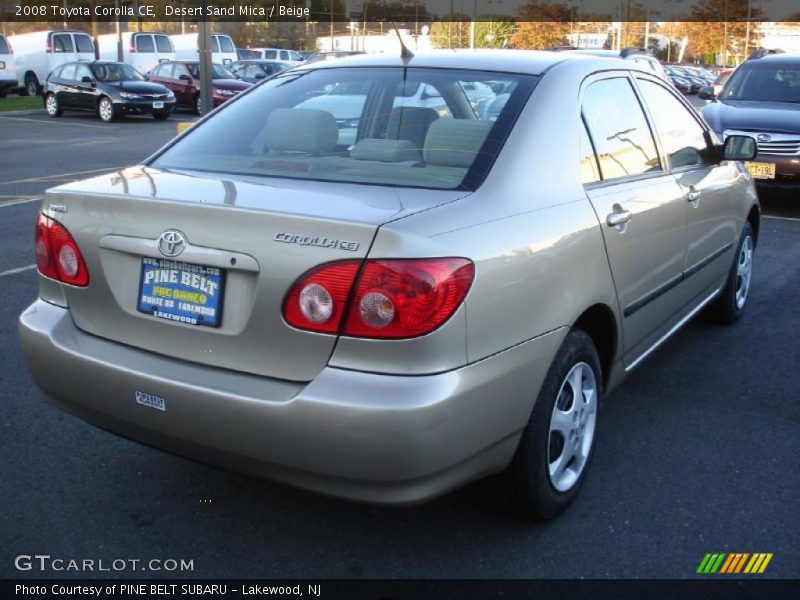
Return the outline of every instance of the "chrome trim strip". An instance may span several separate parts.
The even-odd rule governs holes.
[[[721,287],[700,302],[695,308],[686,315],[678,322],[666,333],[629,365],[625,367],[625,373],[629,372],[635,368],[640,363],[659,347],[677,331],[690,320],[719,294],[722,288]]]

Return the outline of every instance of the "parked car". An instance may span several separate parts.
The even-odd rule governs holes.
[[[668,81],[677,89],[683,93],[689,95],[692,91],[692,86],[691,82],[687,79],[678,75],[668,74]]]
[[[95,61],[95,49],[93,39],[86,32],[69,30],[46,30],[12,36],[7,38],[14,49],[16,74],[17,81],[24,86],[24,90],[28,96],[35,96],[42,92],[41,84],[56,67],[68,62],[77,61]]]
[[[424,501],[480,477],[502,472],[508,498],[523,516],[550,519],[568,506],[586,480],[606,395],[700,310],[723,323],[735,322],[746,308],[759,226],[759,207],[752,180],[738,161],[754,157],[755,141],[749,136],[730,136],[722,146],[680,93],[632,61],[520,51],[450,52],[408,58],[376,56],[322,65],[302,65],[263,82],[196,125],[138,166],[48,190],[35,231],[40,296],[19,318],[20,343],[30,372],[49,402],[100,427],[152,446],[323,493],[372,503],[401,505]],[[367,95],[353,147],[342,145],[335,117],[327,110],[300,108],[315,89],[367,82]],[[394,119],[385,112],[412,85],[439,89],[447,114],[432,114],[418,145],[421,118]],[[497,85],[509,96],[495,120],[477,118],[463,89],[465,81]],[[426,106],[405,106],[396,112],[426,111]]]
[[[666,80],[667,76],[663,67],[660,61],[646,50],[638,48],[624,48],[621,50],[587,49],[578,49],[568,48],[570,52],[610,58],[621,58],[632,61],[653,73],[661,79]]]
[[[175,50],[168,35],[157,32],[123,32],[121,36],[122,46],[122,61],[132,66],[141,73],[148,73],[156,64],[176,59]],[[118,60],[117,34],[106,34],[98,37],[99,59],[114,61]]]
[[[5,36],[0,33],[0,98],[5,97],[9,91],[17,88],[18,84],[16,75],[13,51]]]
[[[171,61],[157,65],[147,76],[150,81],[163,85],[175,94],[178,106],[191,108],[198,114],[202,114],[203,110],[201,105],[199,61]],[[240,93],[249,88],[251,84],[238,80],[234,74],[224,67],[218,64],[213,64],[212,83],[213,87],[212,94],[213,109]]]
[[[260,60],[242,60],[233,63],[230,67],[231,73],[241,80],[250,83],[256,83],[271,76],[291,68],[295,65],[278,61]]]
[[[758,155],[756,161],[745,163],[761,191],[778,190],[800,193],[800,54],[776,53],[745,61],[732,74],[717,98],[711,88],[705,88],[699,97],[715,101],[703,107],[702,115],[721,139],[733,134],[743,133],[755,137],[758,144]]]
[[[303,56],[298,52],[293,50],[276,48],[261,48],[250,48],[258,53],[258,58],[266,60],[277,61],[297,65],[304,61]]]
[[[60,117],[65,110],[87,111],[96,113],[103,122],[110,122],[127,114],[141,115],[152,114],[155,119],[166,119],[174,109],[176,101],[174,94],[164,86],[146,80],[137,70],[125,63],[106,61],[93,61],[91,62],[73,62],[57,67],[46,79],[44,90],[44,105],[48,114],[53,117]]]
[[[708,83],[705,79],[695,75],[681,67],[676,65],[665,65],[664,68],[668,76],[680,77],[689,82],[691,87],[689,94],[697,94],[700,89],[708,85]]]
[[[236,48],[230,36],[216,33],[211,35],[212,62],[226,66],[231,64],[238,59]],[[175,49],[176,55],[176,59],[194,61],[199,61],[199,42],[197,33],[190,33],[186,34],[171,35],[170,38]]]

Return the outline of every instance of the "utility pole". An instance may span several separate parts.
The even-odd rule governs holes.
[[[213,72],[212,57],[211,26],[205,15],[198,23],[199,74],[200,76],[200,97],[202,114],[206,114],[213,109],[212,92],[212,85]],[[210,0],[205,0],[206,11],[207,13]]]
[[[745,46],[744,51],[743,60],[747,60],[749,53],[749,41],[750,37],[751,17],[751,0],[748,0],[747,5],[748,9],[746,27]]]

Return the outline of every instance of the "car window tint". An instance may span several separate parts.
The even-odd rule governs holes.
[[[86,35],[78,35],[77,33],[74,37],[76,46],[78,52],[83,53],[94,53],[94,47],[92,39]]]
[[[653,138],[641,107],[629,81],[623,77],[598,81],[590,85],[585,91],[582,104],[582,110],[598,156],[601,173],[604,180],[615,178],[633,176],[655,171],[661,171],[661,167]]]
[[[585,126],[583,120],[580,125],[580,174],[582,183],[592,183],[601,180],[597,159]]]
[[[71,36],[67,34],[62,34],[58,35],[53,35],[53,53],[69,53],[74,52],[73,42]]]
[[[218,53],[220,52],[219,39],[217,36],[212,36],[212,53]]]
[[[164,35],[154,35],[157,51],[160,53],[173,53],[173,48],[170,41],[168,37]]]
[[[135,38],[136,48],[137,52],[142,52],[151,53],[155,51],[155,48],[152,36],[148,35],[137,35]]]
[[[80,64],[82,65],[76,65],[75,79],[80,81],[83,77],[87,77],[92,78],[92,74],[88,66]]]
[[[11,54],[11,52],[6,40],[4,36],[0,35],[0,54]]]
[[[156,72],[157,76],[167,78],[172,78],[173,64],[165,64],[158,67]]]
[[[60,77],[65,80],[74,80],[76,79],[75,75],[76,71],[76,66],[73,62],[73,64],[69,64],[65,65],[61,71]]]
[[[226,36],[218,36],[220,47],[222,52],[233,53],[235,52],[235,48],[233,43],[230,37]]]
[[[185,65],[181,64],[174,64],[174,66],[171,78],[176,80],[180,78],[181,75],[191,76],[189,71]]]
[[[664,151],[669,158],[672,169],[702,164],[708,153],[708,149],[703,129],[686,107],[665,88],[653,82],[645,80],[638,80],[638,84],[653,121]]]
[[[277,59],[277,52],[273,50],[265,50],[263,53],[263,58],[266,59]]]

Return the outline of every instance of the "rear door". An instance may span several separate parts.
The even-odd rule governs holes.
[[[47,72],[40,78],[40,82],[56,67],[62,64],[78,60],[78,55],[75,50],[74,40],[71,34],[66,32],[55,32],[50,34],[50,45],[52,52],[47,54],[48,59]]]
[[[90,110],[94,109],[97,96],[95,77],[87,64],[76,64],[75,90],[76,90],[74,100],[76,108]],[[84,81],[87,77],[92,81]]]
[[[152,67],[158,63],[155,44],[152,34],[142,33],[136,33],[133,37],[133,46],[135,51],[130,56],[129,62],[134,68],[143,73],[149,71]]]
[[[628,74],[603,74],[590,78],[584,85],[581,104],[583,117],[588,133],[585,139],[582,163],[590,165],[596,156],[596,177],[587,170],[586,191],[600,222],[623,318],[624,356],[628,364],[657,340],[686,302],[680,284],[682,278],[687,242],[687,208],[683,193],[673,177],[663,168],[653,136]]]
[[[89,35],[81,33],[73,33],[72,35],[75,48],[76,59],[80,61],[91,61],[96,60],[94,43],[92,39]]]
[[[52,85],[59,105],[63,108],[75,108],[78,102],[77,98],[78,92],[76,78],[77,63],[68,63],[56,69],[51,78]]]

